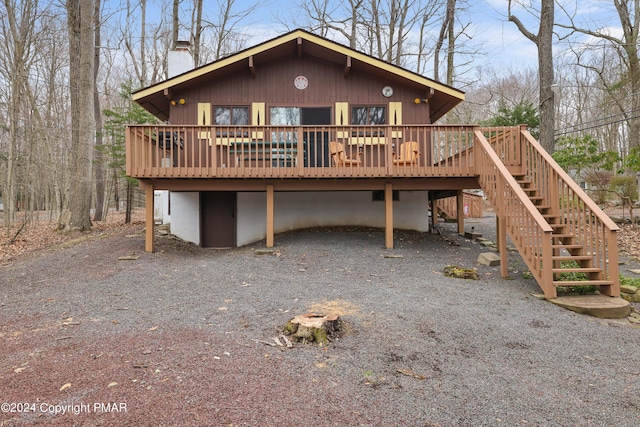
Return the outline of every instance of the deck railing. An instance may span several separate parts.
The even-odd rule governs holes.
[[[473,126],[220,126],[130,125],[127,129],[127,175],[138,178],[324,178],[349,177],[363,178],[372,177],[471,177],[476,175],[471,149],[473,142]],[[346,165],[339,165],[332,159],[331,142],[336,142],[347,158],[360,160]],[[407,154],[402,144],[409,141],[417,143],[416,161],[404,161]]]
[[[483,196],[481,195],[464,192],[463,195],[463,216],[471,218],[481,218],[483,214]],[[447,218],[457,218],[457,196],[452,196],[437,200],[436,205],[438,212],[442,212]]]

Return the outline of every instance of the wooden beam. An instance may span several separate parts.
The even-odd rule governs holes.
[[[250,55],[248,59],[249,69],[251,74],[254,79],[256,76],[255,68],[254,63],[253,54],[251,57]]]
[[[298,58],[302,58],[302,49],[303,39],[300,37],[298,37],[297,40],[297,46]]]
[[[387,249],[393,249],[393,187],[391,183],[387,183],[385,186],[385,245]]]
[[[347,56],[346,59],[346,64],[344,72],[344,77],[347,77],[351,71],[352,59],[350,56]]]
[[[153,185],[146,185],[145,188],[145,212],[146,216],[145,227],[145,251],[152,253],[154,252],[154,189]]]
[[[268,184],[266,190],[266,245],[269,249],[274,246],[274,187],[272,184]]]
[[[457,215],[458,231],[459,235],[465,235],[464,224],[464,194],[462,190],[458,190],[456,195],[457,209]]]
[[[177,191],[264,191],[266,184],[274,184],[274,191],[355,191],[384,190],[386,183],[391,182],[396,190],[412,190],[416,191],[452,190],[480,188],[477,178],[463,177],[435,178],[414,178],[410,180],[403,178],[340,179],[322,180],[312,177],[300,179],[274,179],[252,178],[247,175],[238,175],[245,179],[208,179],[167,177],[154,179],[140,177],[139,182],[144,182],[154,185],[155,189]],[[247,172],[256,170],[251,168],[246,168]]]

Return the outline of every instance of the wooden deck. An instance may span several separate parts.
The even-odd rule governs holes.
[[[153,189],[188,190],[194,191],[211,189],[265,191],[272,205],[273,191],[313,189],[320,190],[382,189],[390,196],[393,189],[431,189],[435,195],[472,188],[481,188],[496,211],[498,222],[498,245],[501,256],[501,274],[508,276],[506,240],[507,233],[547,297],[555,299],[557,286],[597,285],[602,294],[619,297],[619,282],[616,226],[522,127],[486,128],[471,125],[379,126],[291,126],[287,127],[255,126],[164,126],[132,125],[127,129],[126,174],[140,180],[147,189],[147,202],[153,204]],[[339,167],[332,163],[329,141],[342,142],[347,156],[360,159],[359,164]],[[414,163],[393,162],[405,141],[417,141],[419,155]],[[560,272],[580,272],[588,280],[577,282],[561,281]],[[387,248],[392,240],[392,220],[387,220]],[[392,217],[392,197],[387,197],[387,216]],[[267,225],[267,243],[273,244],[273,236]],[[152,231],[153,212],[146,216],[150,222]],[[153,233],[148,231],[147,239],[152,241]]]

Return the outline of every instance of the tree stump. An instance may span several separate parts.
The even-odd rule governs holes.
[[[467,268],[449,265],[445,267],[443,271],[445,276],[456,278],[460,278],[477,280],[479,279],[478,275],[477,270],[471,268]]]
[[[309,313],[296,316],[289,321],[284,327],[284,332],[293,337],[294,341],[305,343],[315,342],[321,345],[325,345],[329,343],[329,338],[338,334],[341,328],[341,322],[340,317],[336,314],[330,314],[326,315],[313,313]]]

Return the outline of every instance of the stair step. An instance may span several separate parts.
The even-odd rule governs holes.
[[[548,224],[553,228],[555,229],[559,228],[563,228],[567,227],[567,224],[559,223],[561,224],[552,223]]]
[[[591,255],[569,255],[567,256],[554,256],[553,255],[552,260],[557,261],[574,261],[589,260],[593,260],[593,256]]]
[[[568,233],[552,233],[552,238],[575,238],[575,235]]]
[[[602,268],[590,267],[572,267],[568,268],[553,268],[552,271],[554,273],[578,272],[581,273],[593,273],[602,272]]]
[[[536,207],[541,213],[544,210],[552,209],[550,205],[536,205]]]
[[[552,247],[552,249],[568,249],[566,250],[573,249],[580,249],[584,247],[582,244],[553,244]]]
[[[613,282],[609,280],[589,280],[585,281],[553,281],[553,285],[557,287],[560,286],[581,286],[604,285],[613,285]]]

